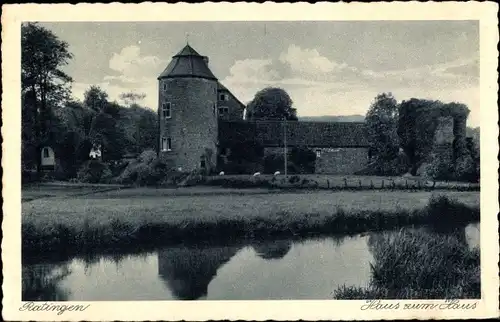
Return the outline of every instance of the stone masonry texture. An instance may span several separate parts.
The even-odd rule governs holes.
[[[217,114],[215,108],[217,97],[217,81],[192,77],[168,78],[159,80],[159,100],[160,156],[171,168],[182,168],[182,171],[190,171],[201,168],[201,161],[204,157],[206,168],[215,167],[216,163],[217,145]],[[162,104],[167,102],[171,103],[171,118],[163,118]],[[171,138],[171,151],[161,151],[161,138]],[[164,82],[168,87],[164,90]]]

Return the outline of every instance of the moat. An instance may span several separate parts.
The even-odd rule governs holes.
[[[397,234],[399,230],[386,232],[373,232],[350,236],[335,236],[297,240],[250,241],[242,242],[231,245],[182,245],[159,248],[153,251],[137,254],[119,254],[81,258],[77,257],[63,262],[40,262],[23,265],[23,301],[67,301],[168,300],[186,300],[190,299],[223,300],[302,299],[331,299],[333,290],[344,285],[364,287],[368,285],[371,273],[370,264],[373,260],[373,252],[380,234]],[[479,222],[445,234],[452,234],[469,247],[479,247]],[[431,230],[426,227],[420,227],[413,230]]]

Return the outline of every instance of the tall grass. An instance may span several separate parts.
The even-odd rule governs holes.
[[[177,221],[167,221],[168,218],[151,222],[145,219],[134,221],[117,218],[99,223],[91,223],[87,218],[82,225],[67,221],[63,224],[55,222],[23,221],[22,228],[22,238],[23,252],[32,254],[49,252],[60,253],[70,252],[83,253],[97,250],[138,247],[185,242],[192,240],[224,240],[237,237],[270,238],[278,236],[285,237],[342,233],[352,234],[367,231],[385,230],[408,225],[429,224],[438,227],[444,226],[448,227],[479,220],[479,208],[467,206],[444,197],[433,197],[424,209],[384,211],[351,210],[347,211],[341,208],[333,208],[330,214],[317,213],[293,214],[286,212],[280,212],[270,216],[239,217],[210,220],[189,219]]]
[[[478,248],[470,250],[464,238],[460,238],[455,234],[439,234],[422,231],[414,231],[403,229],[397,233],[385,234],[370,238],[369,245],[375,261],[371,264],[371,280],[368,288],[350,287],[344,286],[334,291],[334,296],[338,299],[438,299],[480,298],[480,257]]]

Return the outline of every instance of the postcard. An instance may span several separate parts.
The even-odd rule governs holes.
[[[206,3],[198,4],[30,4],[4,5],[2,15],[3,261],[3,319],[19,321],[286,320],[470,319],[499,317],[498,238],[498,73],[498,5],[492,2],[409,3]]]

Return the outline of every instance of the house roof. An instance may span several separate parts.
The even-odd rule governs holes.
[[[365,129],[365,123],[361,122],[313,122],[287,121],[287,145],[292,146],[305,146],[322,148],[359,147],[367,147],[369,146]],[[266,147],[276,147],[283,146],[284,136],[284,127],[282,121],[225,121],[219,120],[219,145],[226,146],[250,141]]]
[[[218,86],[217,90],[219,91],[228,92],[240,106],[241,110],[242,109],[246,108],[246,105],[239,100],[229,89],[222,84],[223,83],[217,82]]]
[[[166,68],[157,79],[181,77],[189,77],[202,78],[214,80],[218,80],[217,79],[209,68],[207,62],[208,61],[207,57],[201,55],[188,44],[180,51],[180,52],[173,56],[171,61]]]

